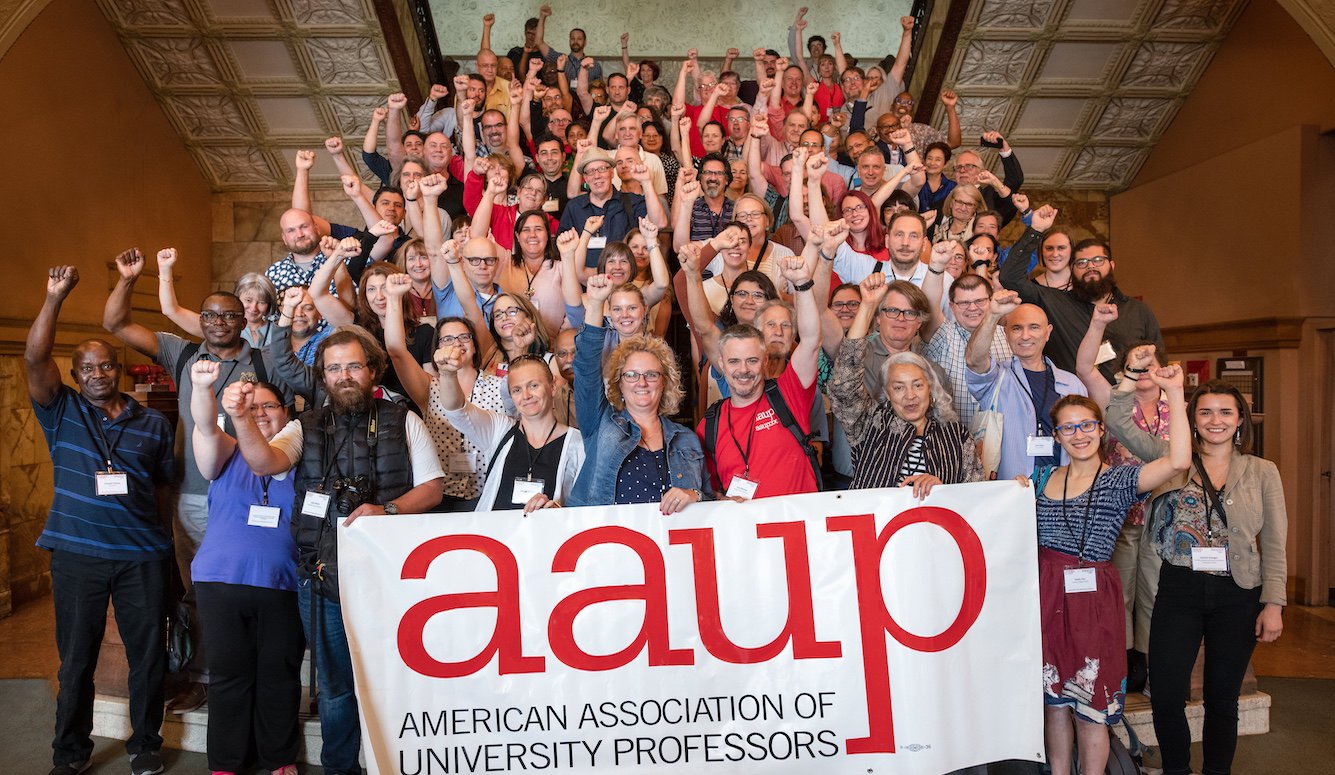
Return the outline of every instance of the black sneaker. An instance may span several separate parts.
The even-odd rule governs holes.
[[[78,775],[88,769],[91,763],[88,759],[83,761],[73,762],[55,766],[48,775]]]
[[[132,775],[157,775],[164,771],[164,765],[160,756],[155,752],[146,752],[135,755],[132,759],[131,764]]]

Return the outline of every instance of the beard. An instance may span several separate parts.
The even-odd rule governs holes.
[[[1087,281],[1072,277],[1071,294],[1080,300],[1090,303],[1098,303],[1108,296],[1116,287],[1115,279],[1112,271],[1110,269],[1107,274],[1102,275],[1099,279]]]
[[[372,397],[371,391],[364,389],[356,382],[349,380],[343,380],[329,387],[329,398],[335,414],[342,415],[354,415],[367,412],[370,408]]]

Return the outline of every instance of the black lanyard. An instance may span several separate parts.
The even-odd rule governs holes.
[[[1017,358],[1013,357],[1010,364],[1010,369],[1024,392],[1029,398],[1035,410],[1036,428],[1036,435],[1042,435],[1043,426],[1042,413],[1050,393],[1055,385],[1055,377],[1050,369],[1045,368],[1044,373],[1042,399],[1042,403],[1036,402],[1033,392],[1028,388],[1028,377],[1016,374],[1014,368]],[[1053,385],[1049,384],[1049,379],[1053,380]]]
[[[1097,485],[1097,480],[1104,466],[1101,459],[1095,476],[1085,494],[1087,498],[1084,517],[1084,524],[1081,531],[1079,561],[1083,565],[1090,521],[1089,517]],[[1071,537],[1075,538],[1075,533],[1069,521],[1066,511],[1067,485],[1069,484],[1070,464],[1066,468],[1063,485],[1062,506],[1062,518]]]
[[[1199,474],[1202,488],[1207,496],[1210,506],[1206,516],[1206,526],[1210,541],[1213,543],[1213,530],[1212,523],[1209,518],[1209,510],[1213,510],[1219,517],[1226,530],[1228,526],[1227,516],[1222,501],[1220,491],[1214,487],[1199,455],[1193,453],[1193,462]]]
[[[545,448],[550,441],[558,424],[553,417],[553,423],[548,435],[542,444],[535,449],[532,445],[528,443],[526,433],[524,433],[525,444],[529,447],[530,453],[527,454],[527,478],[530,482],[532,479],[533,468],[543,448]]]
[[[85,401],[81,405],[85,425],[89,428],[91,434],[97,442],[108,472],[114,471],[112,456],[113,450],[117,446],[129,423],[122,423],[116,435],[114,443],[108,441],[102,426],[95,415],[98,411]],[[128,403],[123,412],[129,412]]]
[[[268,506],[268,495],[270,484],[273,478],[270,475],[265,477],[261,477],[262,491],[262,506]]]
[[[735,433],[734,423],[736,408],[729,403],[728,410],[728,430],[736,448],[742,458],[744,466],[743,478],[749,480],[749,459],[759,407],[759,401],[756,401],[756,413],[753,413],[748,432],[748,442],[744,452]]]
[[[757,271],[760,264],[763,260],[769,248],[769,238],[767,233],[763,241],[754,263],[751,267],[751,271]]]

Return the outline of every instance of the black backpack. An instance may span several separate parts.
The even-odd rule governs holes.
[[[822,481],[819,459],[811,441],[814,434],[804,434],[794,416],[786,403],[776,380],[768,378],[764,384],[763,392],[775,412],[776,419],[793,435],[806,456],[818,484]],[[709,406],[704,415],[704,445],[706,454],[714,460],[719,428],[719,420],[722,404],[729,399],[722,399]]]

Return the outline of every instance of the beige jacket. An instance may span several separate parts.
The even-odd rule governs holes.
[[[1250,589],[1260,586],[1262,603],[1286,604],[1287,565],[1286,560],[1287,521],[1282,485],[1277,467],[1269,460],[1235,452],[1230,462],[1228,479],[1220,494],[1227,516],[1231,576],[1240,587]],[[1114,389],[1106,414],[1109,431],[1141,460],[1153,460],[1168,454],[1168,442],[1143,431],[1132,420],[1134,393]],[[1195,474],[1195,465],[1155,490],[1152,496],[1151,517],[1145,521],[1146,534],[1162,519],[1162,496],[1183,488]]]

